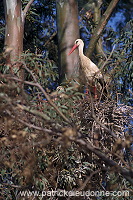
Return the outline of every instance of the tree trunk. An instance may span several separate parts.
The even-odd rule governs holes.
[[[24,27],[24,23],[22,20],[22,13],[21,0],[7,0],[9,1],[4,0],[5,12],[6,25],[5,38],[5,46],[6,60],[6,64],[10,66],[11,67],[20,57],[23,50],[23,39]]]
[[[23,41],[24,29],[24,25],[26,14],[34,0],[29,0],[24,10],[22,12],[22,7],[21,0],[4,0],[5,16],[6,23],[5,34],[5,51],[4,53],[6,61],[6,65],[10,67],[10,70],[13,74],[15,70],[15,69],[20,67],[20,64],[16,61],[20,58],[23,51]],[[19,70],[19,77],[23,79],[24,77],[24,70],[20,69],[22,70]]]
[[[77,1],[75,0],[67,0],[69,1],[63,0],[56,0],[57,14],[57,20],[58,38],[59,62],[60,64],[59,69],[60,73],[60,77],[61,81],[66,77],[68,79],[75,79],[78,74],[79,64],[79,60],[78,51],[75,51],[72,55],[68,56],[68,54],[71,48],[74,44],[74,41],[79,38],[78,16],[78,10]]]
[[[98,24],[101,18],[101,8],[100,8],[102,4],[102,0],[98,0],[93,3],[95,3],[94,12],[94,20],[95,24]],[[102,57],[104,50],[103,52],[102,40],[101,36],[98,40],[97,44],[96,45],[96,54],[100,55],[99,56],[98,63],[101,63],[102,62],[101,55]]]

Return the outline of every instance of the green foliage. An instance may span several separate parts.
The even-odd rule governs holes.
[[[27,51],[22,55],[22,61],[24,61],[29,68],[30,69],[31,69],[36,76],[39,83],[45,88],[51,87],[50,88],[52,91],[52,85],[55,81],[57,85],[58,79],[58,69],[55,63],[47,58],[44,58],[43,55],[39,54],[29,53],[31,52]],[[31,77],[28,73],[26,79],[29,80],[30,80]],[[54,89],[54,86],[53,87]]]
[[[115,39],[114,38],[110,38],[110,40],[114,40],[113,46],[114,45],[115,45],[115,49],[113,53],[112,59],[112,63],[110,64],[110,68],[112,75],[113,89],[114,93],[115,91],[120,94],[120,99],[119,97],[120,102],[132,104],[132,93],[128,90],[132,90],[133,86],[133,78],[132,80],[133,72],[133,67],[132,63],[133,63],[132,49],[133,45],[132,38],[132,31],[133,25],[132,20],[131,20],[121,32],[119,37]]]
[[[24,46],[24,50],[30,49],[30,51],[32,51],[34,53],[36,49],[37,49],[42,52],[42,51],[46,50],[46,46],[45,49],[43,46],[47,40],[55,31],[55,11],[54,13],[55,7],[55,1],[45,1],[42,0],[38,1],[34,1],[26,17],[25,25]],[[23,2],[23,10],[29,1],[25,0]],[[51,26],[49,25],[50,23],[51,25]]]

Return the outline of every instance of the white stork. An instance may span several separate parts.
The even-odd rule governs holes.
[[[92,86],[93,84],[94,88],[94,92],[95,98],[97,98],[97,94],[95,85],[95,81],[98,80],[98,81],[101,85],[103,89],[103,91],[106,95],[107,93],[107,91],[105,87],[105,82],[102,74],[99,69],[89,58],[84,55],[83,50],[84,46],[84,42],[80,39],[77,39],[75,42],[74,46],[73,46],[68,55],[70,55],[77,47],[79,52],[80,65],[85,75],[87,83],[88,83]]]

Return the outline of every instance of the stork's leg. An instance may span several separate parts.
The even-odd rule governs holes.
[[[94,95],[94,99],[97,99],[98,97],[97,93],[97,89],[95,85],[93,84],[88,84],[90,85],[86,85],[84,89],[84,92],[86,96],[90,96],[89,95],[91,91]],[[90,90],[89,88],[90,86]]]
[[[88,86],[86,86],[88,85],[84,86],[84,89],[85,99],[88,98],[89,90]]]
[[[89,85],[85,86],[85,94],[88,95],[89,94],[89,90],[88,86]]]
[[[90,84],[89,87],[88,88],[88,85],[85,86],[84,91],[84,92],[87,97],[90,93],[91,92],[94,94],[94,99],[97,99],[98,98],[97,89],[95,85],[94,84]],[[92,91],[89,91],[89,88],[90,87],[90,90]]]

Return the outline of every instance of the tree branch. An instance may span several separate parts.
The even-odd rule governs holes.
[[[31,5],[34,1],[35,0],[30,0],[23,11],[23,18],[22,16],[23,21],[24,21],[27,13],[31,6]]]
[[[89,150],[95,154],[109,166],[111,167],[115,167],[113,168],[116,169],[120,174],[121,172],[121,176],[122,174],[124,178],[130,182],[130,184],[132,184],[133,186],[133,171],[129,170],[128,170],[125,168],[123,168],[120,166],[113,160],[107,157],[106,154],[105,154],[99,150],[97,149],[93,146],[92,145],[89,141],[85,141],[81,139],[78,139],[74,141],[79,145],[83,147],[81,148],[88,152],[88,150]]]
[[[92,36],[89,44],[89,48],[87,49],[86,54],[88,57],[92,57],[91,56],[95,48],[97,42],[100,37],[101,34],[109,19],[114,9],[119,1],[120,0],[112,0],[109,5],[107,9],[103,15],[96,28],[94,31],[93,35]]]
[[[39,83],[38,83],[36,78],[32,71],[29,70],[26,66],[24,62],[19,62],[23,65],[21,66],[24,67],[31,75],[34,81],[35,82],[24,81],[16,77],[9,77],[9,76],[6,78],[13,80],[15,80],[19,82],[23,82],[25,84],[31,85],[39,88],[46,98],[49,103],[55,110],[66,122],[70,124],[70,120],[62,113],[56,105],[51,99],[50,97]]]
[[[78,187],[78,191],[83,191],[85,188],[87,184],[91,179],[94,175],[100,172],[99,168],[98,170],[92,172],[89,177],[87,177],[85,181],[79,189]]]
[[[94,75],[95,76],[101,72],[107,64],[111,57],[114,51],[115,47],[114,45],[112,49],[112,50],[108,58],[107,56],[106,59],[102,66]]]
[[[25,63],[21,63],[23,64],[25,69],[30,73],[33,79],[36,83],[36,87],[38,87],[42,92],[45,96],[49,103],[56,111],[66,122],[70,123],[70,120],[69,122],[68,118],[65,117],[65,116],[58,108],[53,102],[50,97],[39,83],[38,83],[36,78],[32,72],[33,71],[31,71],[26,67]]]
[[[49,117],[45,114],[37,110],[34,110],[29,107],[27,107],[23,105],[17,104],[18,108],[19,108],[26,111],[30,113],[38,116],[42,118],[47,121],[50,121],[50,117]]]
[[[45,43],[43,46],[44,47],[52,40],[57,33],[57,31],[55,31]]]

